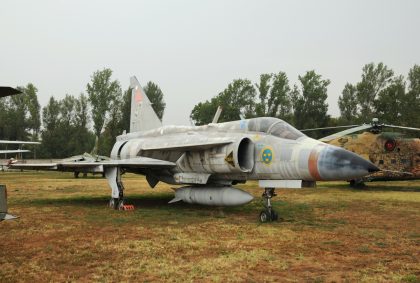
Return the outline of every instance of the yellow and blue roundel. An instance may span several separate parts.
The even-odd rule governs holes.
[[[274,159],[274,157],[273,152],[271,148],[266,147],[264,148],[263,149],[261,155],[262,162],[267,165],[269,165]]]

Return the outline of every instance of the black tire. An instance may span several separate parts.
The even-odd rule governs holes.
[[[118,204],[117,209],[121,211],[124,210],[124,200],[119,200],[121,201],[117,202]]]
[[[271,217],[270,213],[267,212],[269,211],[265,211],[265,210],[261,212],[260,215],[260,221],[261,223],[265,223],[271,221]]]
[[[109,202],[109,207],[113,209],[118,210],[119,208],[119,203],[118,199],[112,198],[111,199]]]
[[[364,183],[363,179],[352,179],[354,180],[350,180],[350,187],[355,188],[362,188],[366,187],[365,183]]]
[[[277,221],[278,219],[278,213],[274,210],[272,210],[271,213],[271,220],[273,221]]]

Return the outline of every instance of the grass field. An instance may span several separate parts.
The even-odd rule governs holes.
[[[136,210],[123,212],[110,210],[106,205],[110,194],[106,180],[98,177],[74,179],[71,174],[57,173],[8,173],[0,173],[0,183],[7,185],[9,196],[9,212],[21,216],[17,221],[4,221],[0,223],[0,282],[45,282],[49,281],[70,282],[96,281],[101,282],[149,282],[153,281],[200,282],[216,281],[279,282],[420,282],[420,182],[370,183],[367,190],[349,189],[345,183],[319,183],[317,189],[279,190],[273,204],[284,221],[262,224],[257,221],[262,205],[260,198],[262,192],[253,181],[241,187],[254,195],[256,199],[246,206],[220,209],[179,203],[168,205],[174,194],[169,185],[159,184],[154,190],[150,189],[143,177],[128,174],[123,177],[128,203],[135,205]]]

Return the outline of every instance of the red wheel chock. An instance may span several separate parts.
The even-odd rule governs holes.
[[[130,211],[134,210],[134,205],[123,205],[122,210],[126,211]]]

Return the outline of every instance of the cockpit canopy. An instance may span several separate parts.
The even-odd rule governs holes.
[[[268,133],[274,136],[282,138],[287,139],[295,140],[306,135],[299,131],[289,124],[288,123],[281,120],[277,123],[273,124]]]
[[[264,132],[280,138],[295,140],[301,137],[305,136],[305,135],[286,122],[282,120],[277,118],[266,117],[257,118],[248,120],[248,130],[253,131]]]
[[[218,127],[222,128],[226,130],[231,130],[235,131],[238,130],[254,132],[261,132],[269,134],[277,137],[286,139],[295,140],[305,135],[286,122],[282,120],[277,118],[267,117],[260,117],[256,118],[238,121],[229,122],[218,124]]]

